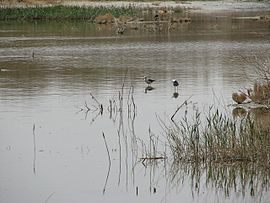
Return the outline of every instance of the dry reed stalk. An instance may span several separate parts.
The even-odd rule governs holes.
[[[37,152],[36,147],[37,149],[36,144],[36,139],[35,128],[35,124],[33,124],[32,132],[33,134],[33,155],[34,153],[33,162],[33,173],[36,174],[36,150]]]
[[[108,146],[104,132],[102,132],[102,134],[103,138],[107,153],[108,157],[109,164],[108,167],[107,175],[105,181],[105,183],[103,189],[103,194],[105,194],[106,188],[108,182],[111,166],[111,159]]]

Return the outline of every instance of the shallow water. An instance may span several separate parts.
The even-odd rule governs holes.
[[[157,117],[167,120],[183,102],[190,97],[192,102],[202,109],[207,109],[211,104],[225,109],[231,102],[231,93],[251,85],[254,73],[254,65],[247,62],[255,56],[269,57],[270,46],[269,39],[270,33],[269,22],[233,21],[229,18],[217,18],[213,20],[208,16],[196,14],[196,21],[189,24],[180,25],[171,32],[152,33],[145,31],[130,31],[120,36],[115,34],[115,28],[108,26],[96,26],[88,22],[0,22],[0,165],[0,202],[7,202],[127,202],[174,202],[180,200],[184,202],[215,202],[219,200],[230,202],[252,202],[258,200],[258,196],[250,195],[247,188],[245,194],[238,188],[229,195],[217,187],[213,190],[206,182],[206,172],[201,172],[200,192],[192,187],[191,169],[180,170],[179,175],[183,174],[184,180],[173,182],[168,177],[173,172],[167,161],[142,164],[139,158],[145,156],[145,150],[149,144],[149,134],[164,139]],[[114,101],[119,108],[119,91],[121,94],[123,82],[123,114],[109,109],[109,100]],[[157,80],[152,84],[153,90],[147,92],[143,78],[146,74]],[[103,114],[99,115],[98,105],[89,92],[104,106]],[[172,78],[180,81],[177,93],[171,83]],[[102,133],[108,146],[111,162],[109,167],[108,157]],[[269,194],[268,190],[263,193],[262,201],[267,201]],[[133,95],[136,109],[133,109],[131,95]],[[130,87],[134,87],[134,93],[129,93]],[[85,102],[91,110],[87,112]],[[165,151],[161,144],[160,152]]]

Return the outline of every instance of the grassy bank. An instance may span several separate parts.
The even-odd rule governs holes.
[[[105,7],[89,7],[69,6],[55,5],[57,6],[43,7],[26,7],[0,8],[0,20],[45,20],[60,19],[75,20],[79,19],[84,20],[94,20],[97,15],[103,15],[110,12],[113,16],[117,17],[121,15],[130,15],[128,16],[134,15],[135,10],[131,7],[122,7],[124,8],[114,7],[107,8]]]

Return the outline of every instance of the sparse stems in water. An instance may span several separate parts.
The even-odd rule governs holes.
[[[102,116],[103,112],[103,104],[102,104],[95,98],[91,92],[90,91],[90,95],[93,100],[98,104],[98,107],[100,111],[99,112]]]
[[[174,118],[178,111],[185,105],[187,105],[187,101],[192,97],[192,95],[179,106],[171,117],[172,122]]]
[[[88,106],[86,101],[85,100],[85,105],[84,105],[87,111],[87,112],[91,110]]]
[[[105,183],[103,189],[103,194],[105,194],[107,184],[110,172],[111,164],[111,159],[109,151],[108,146],[104,132],[102,132],[102,134],[105,145],[108,157],[109,164],[108,169],[107,175],[105,181]]]
[[[104,141],[107,152],[108,155],[109,165],[111,165],[111,160],[109,151],[107,142],[106,141],[105,135],[103,131],[102,134]]]
[[[36,174],[36,139],[35,128],[35,124],[33,124],[33,129],[32,127],[33,135],[33,148],[34,152],[32,153],[34,153],[33,164],[33,173]]]
[[[55,193],[56,192],[52,192],[47,198],[44,202],[45,203],[49,202],[49,200]]]
[[[144,150],[143,155],[140,159],[141,162],[145,167],[147,163],[146,161],[149,161],[149,163],[156,163],[156,161],[161,160],[165,160],[166,158],[166,156],[158,151],[158,147],[159,141],[158,137],[155,136],[152,132],[150,126],[149,127],[148,131],[149,135],[149,147],[141,140],[140,140],[142,144],[143,147],[141,148]]]

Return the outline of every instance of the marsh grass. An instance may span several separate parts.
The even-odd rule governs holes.
[[[186,112],[183,118],[179,121],[169,125],[163,123],[163,129],[166,130],[167,139],[175,162],[210,163],[219,163],[223,164],[232,163],[255,163],[259,165],[263,165],[270,166],[270,134],[267,130],[259,128],[253,120],[251,115],[239,120],[236,120],[218,110],[214,110],[211,107],[208,114],[204,118],[198,109],[194,110],[194,115],[190,119],[187,112]]]
[[[185,109],[183,113],[183,117],[177,121],[174,119],[171,123],[160,122],[167,138],[172,155],[172,164],[170,165],[169,178],[173,187],[186,182],[190,182],[193,195],[202,193],[205,187],[214,189],[217,195],[222,193],[225,198],[236,192],[242,195],[242,199],[250,196],[253,198],[264,198],[263,194],[267,192],[270,186],[269,182],[270,174],[270,132],[268,128],[261,128],[253,114],[248,114],[244,117],[233,118],[229,115],[211,107],[206,114],[201,113],[197,108],[193,108],[192,113]]]
[[[102,6],[98,7],[90,7],[68,6],[57,5],[53,6],[48,6],[26,7],[0,7],[0,20],[49,20],[60,19],[75,20],[77,19],[94,21],[95,17],[99,15],[103,15],[107,13],[111,13],[114,17],[118,17],[121,15],[126,15],[130,16],[134,15],[135,11],[133,7],[103,7]]]

